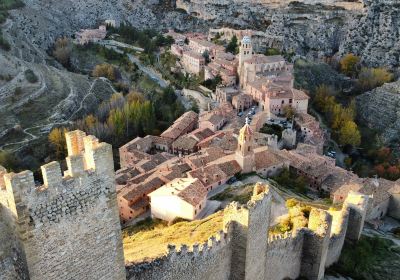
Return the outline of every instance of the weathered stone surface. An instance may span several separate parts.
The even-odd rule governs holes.
[[[400,81],[386,84],[369,92],[356,97],[357,111],[360,122],[366,125],[370,128],[377,131],[385,145],[389,145],[394,147],[400,143],[400,138],[399,134],[400,128]]]

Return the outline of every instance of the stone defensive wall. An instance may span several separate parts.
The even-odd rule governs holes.
[[[176,250],[174,246],[169,245],[166,255],[149,262],[127,265],[127,278],[131,280],[138,279],[144,280],[161,279],[265,279],[273,280],[282,279],[295,279],[301,276],[311,280],[323,279],[325,268],[337,261],[345,241],[356,242],[360,236],[364,221],[368,197],[357,193],[351,193],[340,211],[329,211],[313,208],[310,213],[308,227],[299,229],[280,235],[267,235],[270,221],[271,200],[272,196],[268,187],[257,185],[251,200],[247,205],[230,204],[224,211],[224,230],[216,237],[211,237],[207,243],[190,247],[183,245],[180,250]]]
[[[286,233],[282,235],[270,235],[268,239],[267,259],[266,268],[266,279],[283,279],[287,278],[291,279],[295,279],[298,277],[301,266],[301,259],[303,247],[304,235],[304,231],[295,231],[291,233]]]
[[[0,184],[0,209],[4,217],[0,219],[2,223],[7,222],[17,240],[13,243],[21,246],[11,245],[12,250],[22,251],[25,262],[25,274],[20,272],[20,279],[125,279],[125,273],[120,223],[119,222],[114,177],[114,171],[112,149],[109,144],[101,143],[94,136],[86,136],[82,131],[73,131],[66,135],[68,154],[66,159],[68,170],[62,174],[59,162],[50,162],[42,167],[43,185],[36,185],[32,171],[25,171],[17,174],[13,173],[5,173]],[[8,264],[8,270],[13,267],[17,270],[18,265]],[[0,275],[2,275],[3,266],[0,266]]]
[[[166,255],[151,262],[145,262],[134,265],[127,268],[127,279],[140,279],[144,280],[153,279],[189,280],[196,279],[229,279],[229,274],[225,272],[230,271],[230,241],[227,232],[222,231],[214,237],[209,238],[209,240],[203,244],[196,244],[190,247],[183,245],[178,249],[173,245],[169,245],[167,251]]]

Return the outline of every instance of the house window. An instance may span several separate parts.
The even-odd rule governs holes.
[[[200,203],[199,208],[200,210],[202,207]]]
[[[195,212],[195,216],[197,214],[197,210],[195,210],[194,214]]]

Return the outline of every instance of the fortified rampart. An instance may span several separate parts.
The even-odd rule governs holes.
[[[359,238],[364,221],[368,197],[360,194],[351,193],[340,211],[330,212],[313,208],[310,213],[308,227],[298,229],[293,232],[282,235],[268,235],[272,194],[265,186],[257,185],[252,198],[248,204],[243,206],[233,203],[224,210],[224,229],[220,243],[211,238],[209,243],[216,244],[210,247],[202,245],[199,253],[197,246],[191,250],[184,246],[177,253],[172,245],[166,255],[153,261],[127,266],[127,276],[129,280],[139,279],[143,280],[164,279],[265,279],[271,280],[282,279],[295,279],[301,276],[311,280],[324,278],[325,268],[338,260],[345,240],[352,242]]]
[[[9,253],[4,256],[10,256],[10,252],[23,261],[16,261],[12,263],[0,254],[0,279],[125,279],[125,273],[121,234],[115,189],[112,150],[111,146],[105,143],[100,143],[94,136],[86,136],[83,132],[75,131],[67,134],[68,157],[66,159],[68,168],[63,177],[59,163],[52,162],[41,167],[44,184],[36,187],[32,172],[26,171],[17,174],[13,173],[4,174],[4,181],[0,181],[0,212],[2,216],[0,220],[0,233],[5,233],[6,238],[16,238],[5,244]],[[13,278],[10,271],[19,276]]]
[[[331,212],[313,208],[310,213],[307,228],[300,228],[291,233],[277,236],[268,235],[273,194],[268,187],[260,184],[256,185],[252,198],[246,205],[230,204],[224,211],[223,230],[203,244],[190,246],[182,245],[178,249],[169,244],[166,255],[150,262],[128,265],[125,270],[115,188],[112,152],[111,146],[79,131],[67,133],[68,156],[66,160],[68,168],[62,176],[60,165],[55,161],[41,167],[44,185],[36,186],[32,172],[8,173],[0,167],[0,280],[17,279],[103,279],[128,280],[176,279],[185,280],[200,279],[253,280],[278,279],[303,277],[312,280],[322,279],[326,267],[338,260],[345,240],[353,242],[359,239],[364,222],[368,201],[368,196],[350,192],[341,211]]]

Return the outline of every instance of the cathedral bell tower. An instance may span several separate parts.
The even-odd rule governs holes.
[[[249,173],[253,171],[255,165],[254,152],[253,150],[254,146],[254,137],[253,132],[250,127],[248,118],[246,118],[246,123],[240,131],[238,139],[238,145],[235,156],[236,161],[238,162],[242,169],[242,173]]]
[[[249,36],[244,36],[241,42],[241,44],[239,50],[239,58],[238,73],[240,81],[241,86],[243,86],[244,77],[245,75],[244,66],[244,62],[252,58],[253,52],[252,44],[251,39]]]

